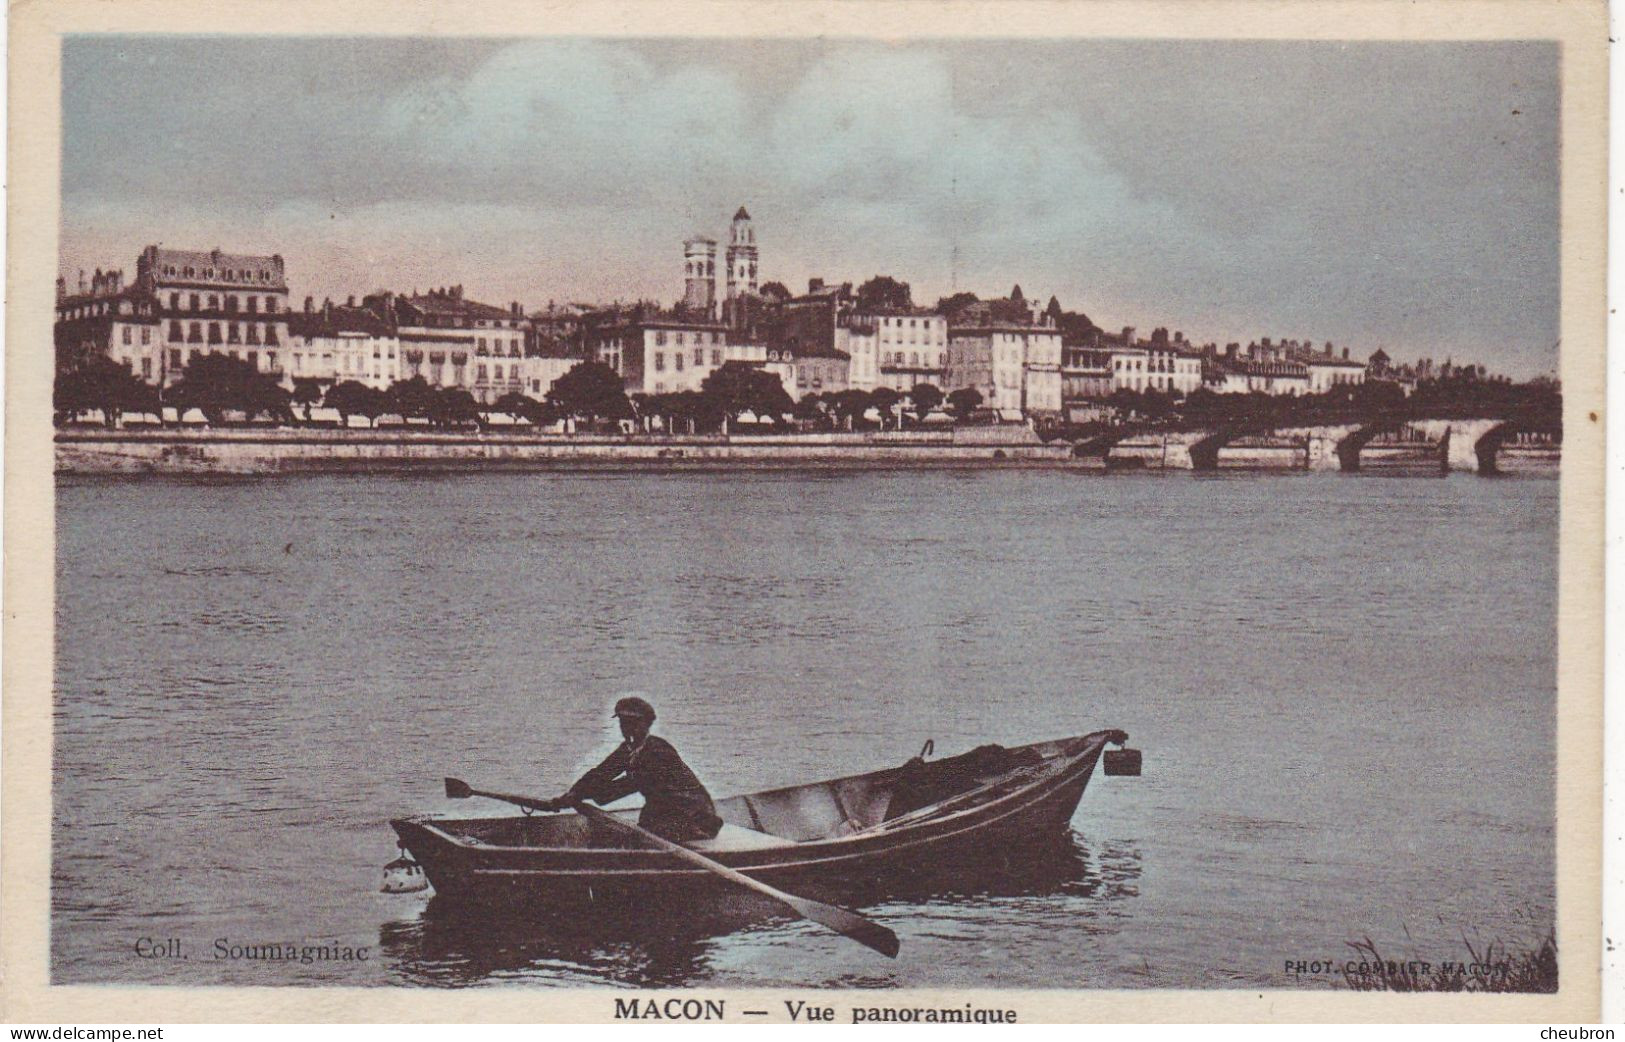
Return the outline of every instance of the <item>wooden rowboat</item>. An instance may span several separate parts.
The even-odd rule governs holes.
[[[1012,849],[1052,840],[1066,828],[1107,745],[1126,743],[1126,733],[1111,730],[1017,747],[985,746],[961,756],[927,762],[921,756],[902,767],[722,799],[715,805],[725,824],[716,838],[685,844],[715,861],[777,887],[843,888],[917,874],[922,867],[1008,857]],[[440,898],[525,909],[578,909],[585,903],[633,899],[670,905],[684,896],[730,888],[729,883],[664,851],[649,848],[619,830],[572,813],[492,818],[409,817],[391,821],[400,843],[419,863]],[[1128,767],[1106,773],[1138,773],[1138,752],[1123,750]],[[611,812],[627,821],[636,821],[637,809]]]

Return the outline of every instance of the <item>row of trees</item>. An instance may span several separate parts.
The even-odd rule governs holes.
[[[116,425],[125,413],[144,413],[161,417],[164,407],[174,407],[179,415],[196,408],[212,423],[220,423],[228,410],[242,413],[250,420],[263,415],[277,422],[293,422],[292,395],[268,375],[257,372],[252,364],[217,352],[199,356],[187,366],[180,380],[161,391],[107,356],[97,356],[79,369],[58,374],[53,391],[53,407],[60,422],[71,422],[90,412],[99,411],[108,425]]]
[[[935,385],[919,384],[906,395],[888,388],[812,394],[795,403],[772,372],[743,363],[727,363],[707,376],[698,391],[627,397],[620,374],[599,362],[581,362],[556,380],[541,400],[513,391],[489,403],[480,403],[466,389],[433,387],[420,375],[381,390],[350,379],[329,384],[316,379],[296,378],[291,391],[246,361],[216,352],[193,359],[178,382],[160,391],[109,358],[99,357],[80,370],[59,374],[53,399],[60,423],[99,411],[108,425],[116,425],[126,412],[162,417],[164,408],[174,408],[178,417],[197,408],[212,425],[222,423],[228,413],[240,413],[247,422],[263,417],[278,423],[313,422],[312,410],[319,407],[335,411],[345,427],[357,416],[375,425],[380,417],[394,416],[440,428],[490,424],[492,413],[508,414],[542,427],[570,417],[592,426],[601,421],[639,420],[650,426],[657,419],[667,430],[692,432],[725,431],[747,413],[781,428],[789,417],[834,429],[855,429],[873,409],[882,427],[900,422],[905,403],[919,421],[947,402],[957,418],[966,417],[981,404],[981,394],[966,388],[946,396]]]
[[[945,395],[941,389],[929,383],[920,383],[905,394],[889,387],[881,387],[873,390],[849,389],[805,396],[796,404],[794,414],[797,419],[833,429],[855,429],[873,411],[881,428],[901,423],[905,417],[912,417],[916,423],[924,423],[929,416],[945,405],[955,421],[967,421],[983,404],[983,396],[975,388],[961,388]]]
[[[627,397],[619,373],[597,362],[582,362],[558,378],[541,400],[513,391],[484,404],[463,388],[434,388],[420,376],[378,390],[353,380],[333,383],[297,378],[291,392],[247,362],[214,352],[193,360],[176,383],[160,391],[104,355],[79,369],[58,375],[52,401],[60,423],[99,411],[107,425],[116,425],[125,413],[161,416],[167,406],[182,415],[196,408],[214,425],[223,422],[228,412],[279,423],[312,422],[312,409],[319,405],[337,412],[344,426],[356,415],[373,422],[390,415],[444,429],[489,424],[493,413],[507,414],[544,427],[569,417],[593,427],[601,421],[634,421],[679,432],[726,431],[745,414],[782,428],[789,418],[827,430],[855,430],[874,422],[883,428],[901,425],[907,416],[920,423],[944,405],[956,421],[965,422],[984,404],[981,393],[968,387],[946,394],[925,382],[905,393],[889,388],[813,393],[793,402],[774,373],[742,363],[728,363],[707,376],[699,390]],[[1513,419],[1530,430],[1561,430],[1562,396],[1555,382],[1537,380],[1525,384],[1455,376],[1422,381],[1408,397],[1396,383],[1380,381],[1338,386],[1317,395],[1219,394],[1204,388],[1179,397],[1160,390],[1115,390],[1106,401],[1118,419],[1161,425],[1269,427],[1432,418],[1477,417]],[[1067,424],[1049,431],[1065,436]]]

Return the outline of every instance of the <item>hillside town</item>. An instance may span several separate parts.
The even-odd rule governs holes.
[[[544,422],[567,373],[611,372],[631,404],[674,430],[684,401],[715,385],[719,372],[757,388],[776,380],[785,413],[807,403],[866,416],[911,403],[921,419],[946,407],[957,420],[974,413],[985,422],[1087,422],[1145,398],[1187,399],[1194,394],[1304,396],[1381,383],[1396,397],[1436,379],[1498,380],[1479,366],[1396,361],[1381,348],[1360,356],[1332,344],[1264,336],[1248,343],[1199,343],[1177,330],[1105,329],[1055,298],[1027,294],[1020,285],[992,299],[961,291],[925,306],[896,278],[878,275],[860,284],[811,278],[801,294],[776,281],[759,282],[760,249],[751,215],[741,206],[728,225],[726,246],[703,234],[682,243],[682,297],[674,302],[497,304],[475,301],[461,285],[372,292],[338,301],[293,296],[284,257],[146,246],[136,260],[133,280],[117,268],[57,281],[55,340],[60,416],[98,405],[71,390],[75,375],[116,365],[136,390],[121,407],[133,411],[176,400],[171,394],[223,366],[254,375],[272,399],[279,387],[292,405],[337,407],[346,420],[374,396],[373,413],[400,406],[404,392],[452,394],[473,408]]]

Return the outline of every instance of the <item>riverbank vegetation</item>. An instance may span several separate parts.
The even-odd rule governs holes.
[[[557,379],[541,399],[510,390],[490,402],[479,401],[467,389],[434,387],[419,375],[379,389],[354,380],[328,381],[295,377],[291,390],[250,363],[218,352],[194,358],[175,383],[160,390],[105,356],[58,375],[52,401],[59,426],[96,414],[107,426],[118,426],[125,417],[144,416],[161,423],[195,413],[212,425],[265,422],[276,425],[349,425],[358,417],[374,428],[384,422],[443,430],[548,428],[705,434],[730,432],[742,422],[767,431],[850,431],[997,422],[979,390],[920,383],[905,392],[890,388],[833,390],[792,399],[777,376],[759,367],[732,361],[709,373],[699,389],[663,394],[625,393],[621,376],[603,363],[582,361]],[[1050,416],[1037,421],[1038,433],[1046,439],[1082,440],[1107,431],[1228,428],[1263,432],[1281,427],[1350,424],[1399,426],[1411,418],[1482,418],[1511,420],[1522,430],[1557,437],[1561,433],[1562,395],[1555,382],[1538,380],[1522,384],[1465,373],[1419,382],[1409,396],[1394,382],[1339,385],[1323,393],[1302,395],[1220,394],[1204,387],[1187,394],[1122,389],[1068,412],[1082,422]],[[329,413],[324,420],[313,416],[318,407]]]
[[[1549,931],[1539,943],[1515,950],[1494,941],[1481,947],[1463,937],[1466,958],[1445,963],[1434,963],[1422,960],[1385,958],[1369,937],[1347,944],[1355,953],[1342,967],[1345,986],[1357,991],[1434,992],[1555,993],[1558,988],[1558,967],[1555,931]]]

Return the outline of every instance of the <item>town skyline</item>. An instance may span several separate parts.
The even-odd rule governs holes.
[[[729,213],[748,204],[761,234],[761,278],[803,293],[810,279],[858,282],[881,273],[910,283],[921,305],[953,293],[1053,295],[1104,327],[1177,327],[1198,343],[1305,337],[1399,357],[1473,360],[1521,380],[1556,367],[1556,50],[1539,45],[1032,44],[1036,57],[1088,57],[1072,74],[1122,91],[1138,82],[1152,53],[1211,78],[1267,58],[1275,93],[1251,79],[1216,101],[1166,87],[1138,109],[1162,117],[1125,130],[1130,118],[1048,103],[1060,63],[1035,63],[1031,84],[1003,81],[984,66],[995,44],[882,46],[864,44],[532,41],[283,41],[247,57],[243,41],[76,39],[65,44],[62,275],[120,266],[146,242],[285,254],[294,296],[333,297],[463,283],[474,297],[539,309],[549,303],[681,299],[683,239],[700,232],[724,240]],[[1387,69],[1396,83],[1416,76],[1445,94],[1426,105],[1397,89],[1293,90],[1338,71]],[[1366,159],[1332,180],[1323,160],[1291,149],[1359,122]],[[1238,163],[1272,100],[1287,125],[1269,162]],[[165,69],[233,64],[233,77],[200,94],[182,91]],[[1189,145],[1183,177],[1153,168],[1186,126],[1209,125],[1208,143]],[[282,109],[246,119],[248,99],[298,75],[311,79]],[[1212,114],[1242,96],[1260,107],[1227,125]],[[1217,161],[1263,187],[1196,175]],[[131,135],[132,115],[151,111],[151,125],[185,134]],[[898,81],[889,96],[872,88],[884,77]],[[1382,145],[1397,127],[1404,145]]]

